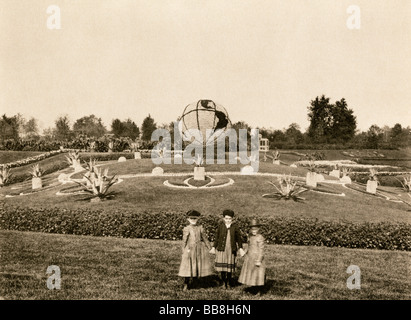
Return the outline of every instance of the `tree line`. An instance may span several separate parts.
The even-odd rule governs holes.
[[[386,126],[380,127],[374,124],[366,131],[357,131],[357,121],[353,111],[348,105],[344,98],[331,104],[330,99],[323,95],[312,100],[307,108],[307,116],[310,123],[308,129],[303,132],[298,124],[292,123],[285,129],[275,129],[259,128],[260,135],[269,140],[271,149],[324,149],[357,148],[383,149],[402,148],[411,146],[411,127],[404,128],[398,123],[391,127]],[[102,119],[93,114],[79,118],[71,125],[68,115],[61,116],[56,119],[53,126],[40,132],[37,118],[26,119],[20,114],[8,116],[4,113],[0,119],[0,149],[5,149],[6,142],[22,143],[28,141],[68,142],[77,139],[127,139],[131,141],[140,141],[143,147],[151,147],[151,133],[158,128],[164,128],[170,130],[173,137],[174,122],[158,125],[150,114],[144,119],[140,127],[130,118],[124,120],[113,119],[109,129],[103,124]],[[242,129],[252,130],[250,126],[244,121],[239,121],[231,125],[235,130]]]

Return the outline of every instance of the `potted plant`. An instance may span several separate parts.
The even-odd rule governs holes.
[[[39,165],[40,164],[35,164],[30,172],[30,173],[32,177],[32,188],[33,190],[42,188],[42,178],[43,172]]]
[[[317,183],[316,170],[314,161],[311,160],[309,163],[308,170],[306,177],[306,183],[307,185],[315,188],[316,186],[317,188]]]
[[[141,159],[141,152],[139,150],[139,143],[137,142],[133,142],[131,145],[132,150],[134,153],[134,159]]]
[[[195,160],[194,159],[196,166],[195,164],[194,171],[194,180],[205,180],[205,168],[203,165],[203,159],[199,154]]]
[[[340,175],[341,175],[340,169],[337,163],[336,165],[335,163],[334,168],[329,174],[329,175],[337,178],[340,179]]]
[[[367,182],[366,190],[367,192],[372,194],[376,194],[378,184],[377,171],[375,168],[370,168],[369,180]]]
[[[73,167],[75,171],[79,171],[83,168],[82,167],[80,163],[80,160],[79,153],[76,149],[75,151],[71,152],[68,153],[67,162]]]
[[[11,177],[10,170],[7,166],[1,166],[0,169],[0,188],[5,185],[9,182]]]
[[[280,155],[280,154],[278,150],[277,150],[271,154],[273,154],[273,164],[280,165],[280,159],[279,161]]]
[[[350,177],[349,174],[351,172],[351,168],[346,167],[342,167],[342,178],[341,176],[340,181],[346,184],[351,184],[351,182],[352,182]]]

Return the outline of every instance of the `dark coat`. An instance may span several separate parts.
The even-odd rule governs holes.
[[[227,236],[227,228],[224,222],[222,221],[221,221],[218,226],[216,231],[215,238],[214,247],[219,251],[225,251],[226,242]],[[232,252],[235,256],[236,254],[238,249],[242,248],[243,243],[243,239],[242,238],[241,233],[236,223],[232,223],[229,229],[230,231],[230,235]]]

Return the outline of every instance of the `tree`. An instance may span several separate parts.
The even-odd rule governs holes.
[[[135,123],[135,122],[130,119],[126,119],[123,123],[123,128],[124,126],[123,133],[123,137],[128,137],[134,140],[139,137],[140,133],[140,131],[138,127]]]
[[[325,142],[330,130],[332,120],[330,99],[322,95],[320,99],[317,95],[316,100],[312,100],[308,109],[308,118],[310,122],[310,125],[308,129],[308,135],[313,142]]]
[[[72,134],[72,132],[70,128],[70,123],[69,119],[67,115],[63,116],[60,116],[55,122],[55,138],[58,140],[67,140],[71,138]]]
[[[143,122],[141,127],[142,133],[142,140],[147,142],[152,140],[151,139],[151,138],[153,131],[157,129],[157,126],[150,114],[143,120]]]
[[[370,127],[367,132],[367,148],[376,149],[380,146],[383,140],[383,130],[378,126],[374,124],[375,125],[370,126]]]
[[[39,137],[39,133],[38,122],[34,117],[32,117],[23,125],[24,133],[27,138],[34,139]]]
[[[121,137],[124,131],[124,126],[121,120],[117,119],[113,119],[111,125],[111,133],[117,138]]]
[[[354,137],[356,129],[356,118],[353,114],[353,110],[348,108],[346,101],[343,97],[341,100],[336,102],[331,111],[332,117],[332,124],[330,134],[331,142],[340,143],[345,143],[349,141]]]
[[[105,127],[102,122],[101,118],[98,118],[93,114],[89,116],[85,116],[79,119],[77,119],[73,126],[73,130],[76,136],[83,135],[85,135],[89,137],[99,138],[103,136],[103,135],[107,133],[107,131]]]
[[[0,141],[4,142],[5,140],[9,139],[18,140],[19,138],[19,132],[20,124],[19,126],[20,121],[18,116],[8,117],[7,117],[5,113],[0,120]]]
[[[285,138],[287,141],[288,142],[292,144],[298,144],[302,142],[303,140],[303,135],[301,131],[300,132],[300,127],[298,124],[294,123],[293,123],[289,125],[288,129],[285,130]]]
[[[308,109],[308,116],[310,123],[308,130],[308,137],[315,143],[345,143],[349,141],[354,137],[356,128],[356,118],[353,113],[353,110],[348,108],[346,101],[344,98],[334,104],[330,104],[330,99],[322,95],[320,99],[318,96],[315,100],[312,100]]]
[[[409,145],[410,133],[410,132],[409,128],[402,128],[401,124],[398,123],[394,125],[394,126],[390,131],[390,135],[391,141],[393,145],[400,148],[405,147]]]

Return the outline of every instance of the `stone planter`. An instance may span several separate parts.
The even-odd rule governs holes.
[[[314,172],[307,172],[306,179],[306,184],[309,186],[313,187],[317,187],[317,180],[316,173]]]
[[[343,176],[340,180],[342,183],[347,184],[351,184],[352,182],[350,177],[348,176]]]
[[[134,152],[134,159],[141,159],[141,152]]]
[[[205,167],[194,167],[194,180],[205,180]]]
[[[317,183],[323,182],[325,179],[323,175],[321,174],[316,174],[316,179]]]
[[[280,160],[273,160],[273,164],[278,165],[280,165]]]
[[[378,181],[370,180],[368,180],[367,183],[366,192],[373,194],[376,194],[378,183]]]
[[[340,170],[333,170],[328,174],[331,176],[335,177],[339,179],[340,177]]]
[[[41,189],[42,187],[42,179],[39,177],[33,177],[32,180],[32,188],[33,190],[37,189]]]
[[[154,169],[153,167],[152,174],[155,175],[163,175],[164,171],[163,168],[159,167],[155,167]]]
[[[83,169],[81,165],[80,166],[80,161],[78,160],[73,160],[73,167],[75,171],[76,172],[81,171]]]

